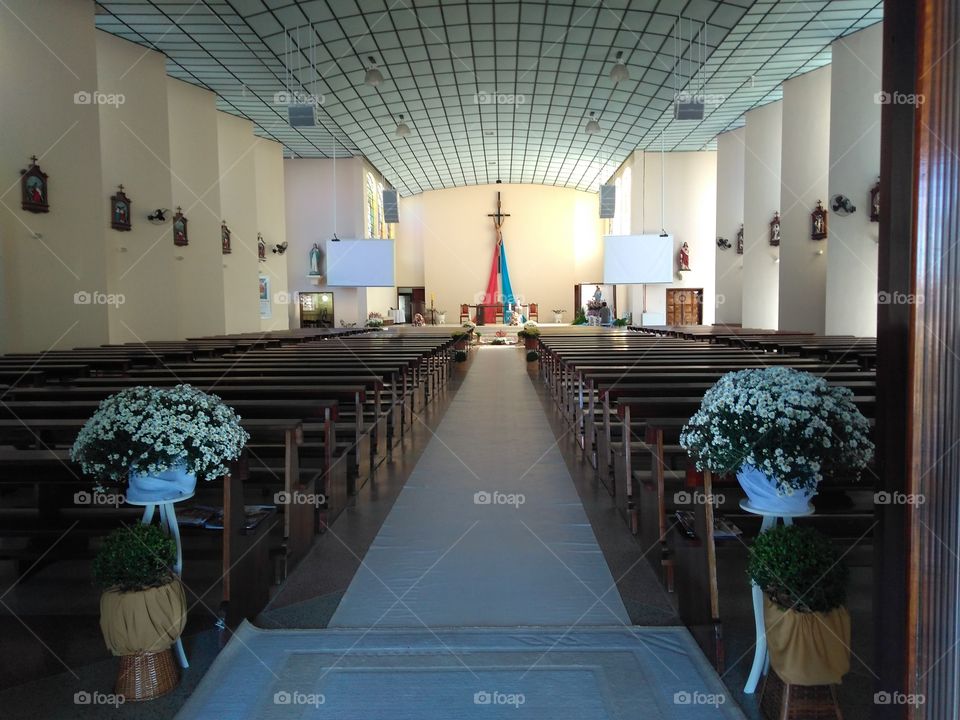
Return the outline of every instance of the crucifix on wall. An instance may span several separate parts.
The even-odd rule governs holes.
[[[495,233],[495,245],[491,270],[483,300],[477,309],[477,324],[487,324],[495,321],[498,311],[498,306],[504,304],[505,296],[509,295],[508,279],[504,275],[505,287],[503,292],[498,292],[498,278],[502,273],[501,253],[502,249],[502,226],[505,219],[511,215],[502,212],[501,192],[497,191],[497,197],[496,212],[486,215],[493,218]]]

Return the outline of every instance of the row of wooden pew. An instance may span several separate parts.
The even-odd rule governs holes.
[[[62,559],[91,555],[96,544],[88,542],[124,522],[136,522],[142,510],[122,504],[122,487],[101,496],[90,492],[92,483],[68,457],[77,432],[102,399],[133,385],[172,386],[183,382],[217,395],[236,410],[251,437],[242,457],[221,481],[199,484],[195,498],[177,505],[184,546],[184,581],[201,607],[216,612],[223,625],[233,626],[244,618],[252,618],[268,603],[270,591],[310,549],[317,534],[325,531],[384,462],[403,449],[401,441],[422,408],[444,390],[454,358],[450,333],[405,331],[364,332],[353,329],[315,329],[122,345],[0,356],[0,559],[18,561],[22,573]]]
[[[595,468],[598,480],[607,489],[628,530],[640,538],[640,547],[669,592],[675,593],[678,613],[722,673],[725,660],[722,618],[718,586],[718,553],[738,549],[759,530],[760,518],[739,508],[744,496],[734,477],[717,478],[697,471],[679,443],[682,427],[701,404],[704,393],[725,373],[747,368],[786,366],[804,370],[851,389],[858,407],[871,420],[875,411],[875,372],[858,354],[855,339],[834,339],[804,335],[801,345],[793,344],[796,334],[738,328],[735,332],[712,328],[656,329],[637,328],[620,333],[603,330],[543,328],[540,340],[540,373],[581,448]],[[841,482],[822,486],[815,503],[817,513],[804,521],[857,548],[847,559],[866,562],[869,557],[869,539],[873,524],[873,488],[869,468],[861,483]],[[815,346],[848,349],[839,356],[800,351]],[[730,529],[739,529],[743,535],[731,535]]]

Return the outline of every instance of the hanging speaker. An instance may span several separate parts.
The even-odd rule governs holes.
[[[600,219],[611,219],[615,217],[615,210],[616,190],[615,185],[612,184],[600,185]]]
[[[292,104],[288,106],[288,116],[290,127],[316,127],[315,107],[311,104]]]
[[[388,223],[399,223],[398,202],[398,194],[396,190],[390,189],[384,189],[382,195],[382,201],[384,217],[384,221]]]

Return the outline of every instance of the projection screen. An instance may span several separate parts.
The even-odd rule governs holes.
[[[330,286],[357,287],[394,287],[394,241],[386,239],[340,240],[328,239],[326,243],[326,284]]]
[[[604,260],[603,283],[608,284],[632,284],[671,283],[674,279],[674,240],[672,235],[665,236],[649,235],[604,236]]]

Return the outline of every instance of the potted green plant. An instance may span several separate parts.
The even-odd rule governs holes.
[[[810,502],[823,478],[857,479],[873,455],[874,447],[869,438],[869,423],[854,404],[852,392],[847,388],[829,385],[823,378],[785,367],[771,367],[727,373],[706,393],[700,407],[682,430],[680,444],[688,451],[700,470],[708,469],[717,474],[735,473],[749,500],[751,510],[773,514],[802,514],[810,509]]]
[[[172,570],[176,557],[176,543],[155,525],[135,524],[118,528],[107,536],[94,560],[92,568],[94,580],[102,590],[100,605],[100,626],[106,644],[112,654],[121,658],[115,693],[131,701],[149,700],[171,691],[178,683],[178,670],[170,648],[183,632],[187,617],[186,599],[182,584]]]
[[[534,350],[529,350],[526,354],[526,358],[528,362],[536,362],[540,356],[538,351]]]
[[[576,311],[574,322],[571,324],[576,325],[585,325],[588,323],[587,319],[586,314],[582,308],[581,308]]]
[[[827,537],[812,528],[783,524],[761,533],[756,539],[750,551],[748,574],[764,594],[764,615],[766,638],[772,668],[785,683],[796,685],[832,685],[840,683],[850,666],[850,617],[844,605],[849,572],[839,551]]]
[[[384,319],[381,313],[377,312],[369,312],[365,325],[369,330],[382,330],[384,326]]]
[[[467,350],[456,350],[454,356],[455,361],[459,363],[465,362],[468,358]]]
[[[524,339],[525,348],[528,350],[537,350],[540,334],[540,330],[536,322],[530,321],[529,320],[518,333],[518,337]]]
[[[137,504],[173,502],[192,497],[198,479],[208,480],[221,477],[228,472],[227,462],[238,458],[249,436],[240,425],[240,417],[217,396],[204,393],[188,384],[170,388],[139,386],[127,389],[104,400],[79,433],[71,450],[71,458],[80,465],[85,474],[94,478],[99,486],[127,484],[126,499]]]
[[[566,311],[563,309],[553,309],[552,311],[554,315],[554,322],[557,324],[561,324],[563,321],[563,316]]]
[[[450,334],[454,340],[454,349],[459,351],[460,350],[466,351],[471,338],[471,332],[464,330],[456,330]]]

